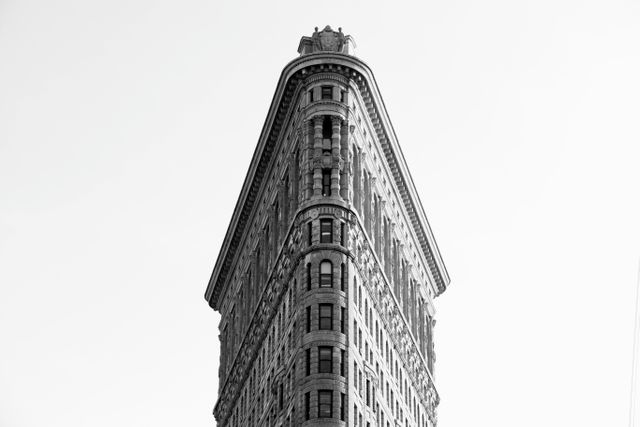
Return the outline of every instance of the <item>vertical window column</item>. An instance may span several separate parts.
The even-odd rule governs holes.
[[[341,171],[340,180],[340,195],[343,200],[347,200],[349,192],[349,172],[347,168],[347,162],[349,149],[348,146],[348,125],[347,121],[341,121],[340,140],[340,152],[342,160],[343,167]]]
[[[313,196],[318,197],[322,196],[323,184],[323,172],[320,161],[322,156],[322,150],[323,146],[322,142],[323,116],[318,116],[313,119],[314,134],[313,135],[313,146],[312,155],[309,166],[313,168]],[[319,163],[315,163],[317,159]]]
[[[342,119],[338,116],[331,116],[332,132],[332,140],[331,144],[332,152],[332,163],[333,161],[331,172],[331,191],[333,195],[340,195],[340,163],[338,159],[340,158],[340,135]]]

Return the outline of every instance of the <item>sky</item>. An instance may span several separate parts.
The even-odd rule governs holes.
[[[436,384],[440,394],[439,427],[628,426],[635,298],[640,254],[640,50],[639,1],[518,0],[331,3],[131,0],[89,1],[0,0],[0,427],[215,426],[211,411],[217,395],[218,317],[202,298],[283,67],[296,56],[299,38],[329,24],[356,38],[357,54],[372,68],[452,281],[447,291],[436,300]]]

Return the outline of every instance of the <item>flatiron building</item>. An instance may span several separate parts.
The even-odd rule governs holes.
[[[326,27],[300,39],[297,57],[283,69],[270,108],[205,295],[210,306],[221,313],[220,333],[219,396],[213,412],[220,427],[277,426],[434,427],[439,396],[434,381],[434,299],[445,291],[450,281],[370,67],[355,55],[352,37]]]

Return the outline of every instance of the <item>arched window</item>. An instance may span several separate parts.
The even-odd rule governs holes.
[[[326,287],[332,287],[333,283],[333,272],[332,263],[327,260],[320,262],[320,283],[319,285],[321,288]]]

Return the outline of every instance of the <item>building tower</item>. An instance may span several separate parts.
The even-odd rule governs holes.
[[[370,68],[353,54],[354,39],[328,27],[300,40],[298,57],[284,68],[205,295],[210,306],[221,313],[220,340],[219,396],[213,413],[220,427],[271,426],[407,426],[434,427],[439,397],[432,378],[435,358],[433,342],[434,298],[446,290],[449,279]]]

